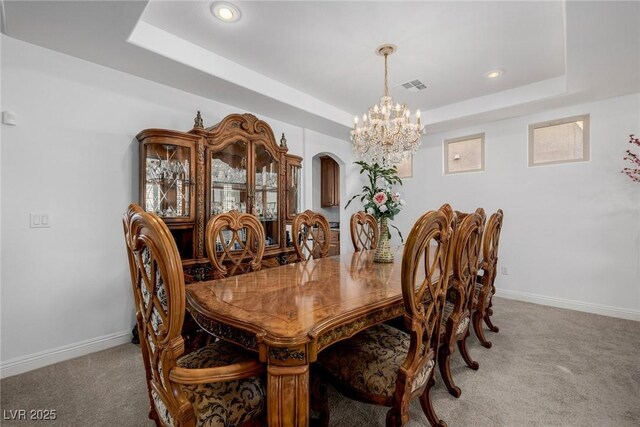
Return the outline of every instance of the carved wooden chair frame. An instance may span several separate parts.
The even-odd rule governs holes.
[[[409,404],[412,398],[419,397],[423,411],[432,425],[445,425],[437,418],[431,402],[430,389],[436,383],[433,377],[435,369],[431,369],[426,381],[417,388],[414,383],[416,376],[429,362],[434,364],[440,337],[439,333],[449,276],[450,239],[452,235],[452,225],[455,221],[455,216],[440,210],[425,213],[414,225],[406,241],[402,259],[402,290],[405,309],[404,322],[411,339],[411,344],[405,361],[399,369],[393,401],[393,405],[387,415],[387,426],[404,425],[409,419]],[[416,283],[421,259],[424,266],[424,278]]]
[[[398,367],[394,393],[390,396],[362,391],[340,381],[320,366],[321,373],[333,379],[333,384],[344,394],[353,399],[378,405],[390,407],[386,419],[386,426],[398,426],[406,424],[409,419],[409,406],[412,399],[419,398],[423,410],[431,425],[447,426],[437,416],[431,402],[430,389],[435,384],[434,375],[437,349],[439,345],[442,314],[450,272],[450,243],[456,216],[447,204],[447,209],[427,212],[418,219],[409,234],[404,247],[401,268],[401,281],[404,311],[403,319],[405,332],[409,334],[410,342],[408,351],[403,363]],[[329,412],[324,384],[317,375],[312,385],[312,395],[318,398],[312,400],[312,406],[316,407],[320,414],[319,425],[326,426],[329,422]],[[366,252],[355,252],[351,265],[364,264],[359,268],[366,270],[365,266],[369,261]]]
[[[373,249],[377,248],[379,237],[379,228],[376,219],[371,214],[361,211],[352,214],[350,221],[350,229],[352,241],[355,251],[360,251],[366,249]]]
[[[123,224],[133,290],[140,344],[145,370],[150,407],[148,416],[158,425],[196,426],[195,411],[181,388],[180,384],[201,384],[245,378],[264,372],[264,366],[255,361],[202,369],[188,369],[177,366],[177,359],[185,353],[185,344],[181,333],[185,315],[186,296],[182,264],[175,242],[165,223],[152,213],[144,212],[140,206],[132,203],[123,217]]]
[[[265,235],[263,227],[259,220],[254,215],[247,213],[241,213],[235,209],[231,211],[213,216],[207,224],[205,238],[207,253],[214,271],[214,277],[219,278],[254,271],[260,270],[265,249]],[[240,233],[243,229],[246,233],[243,239]],[[224,237],[224,232],[232,234]]]
[[[475,296],[475,289],[482,239],[482,235],[485,219],[485,214],[483,208],[478,208],[474,213],[470,214],[456,212],[457,219],[463,218],[457,224],[452,243],[452,276],[447,295],[448,304],[453,303],[453,307],[445,323],[438,355],[438,363],[441,375],[448,390],[454,397],[459,397],[461,392],[460,388],[456,386],[453,380],[450,367],[450,359],[455,350],[454,344],[457,344],[459,351],[467,365],[474,370],[478,369],[478,363],[473,360],[469,354],[466,345],[466,340],[469,335],[469,331]]]
[[[295,250],[299,261],[305,261],[313,257],[318,250],[318,257],[322,258],[328,255],[330,240],[330,229],[329,224],[325,216],[307,209],[306,211],[297,215],[293,220],[292,225],[293,241]],[[298,233],[302,234],[299,241]],[[314,243],[309,244],[310,240]]]
[[[503,211],[499,208],[498,211],[491,215],[488,221],[484,232],[482,250],[483,258],[481,267],[484,273],[480,290],[477,295],[475,310],[472,316],[472,321],[475,333],[482,345],[487,348],[491,348],[492,343],[485,338],[482,325],[483,319],[491,331],[498,332],[500,329],[493,324],[490,317],[493,313],[492,306],[492,298],[495,293],[495,288],[494,283],[497,271],[498,254],[499,242],[503,219]]]

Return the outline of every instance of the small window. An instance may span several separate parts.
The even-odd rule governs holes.
[[[529,166],[535,166],[549,164],[585,161],[589,160],[589,115],[583,115],[529,125]]]
[[[405,158],[399,163],[396,166],[398,174],[398,177],[403,178],[411,178],[412,176],[412,167],[413,157],[414,156],[410,155],[406,158]]]
[[[484,133],[446,140],[444,142],[445,174],[450,174],[466,172],[480,171],[484,170]]]

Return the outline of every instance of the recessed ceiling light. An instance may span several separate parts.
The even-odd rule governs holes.
[[[500,69],[496,69],[494,70],[488,71],[488,72],[484,74],[484,77],[489,79],[493,79],[501,77],[504,73],[504,71]]]
[[[235,22],[239,20],[241,16],[240,10],[234,5],[230,3],[222,1],[217,1],[212,3],[211,7],[211,11],[214,16],[220,20],[224,22],[229,23]]]

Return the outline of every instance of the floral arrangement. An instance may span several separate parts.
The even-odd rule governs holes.
[[[384,217],[391,219],[393,219],[400,211],[405,202],[404,200],[400,198],[400,193],[390,191],[390,187],[384,190],[381,190],[374,194],[371,200],[368,200],[363,209],[368,213],[373,215],[377,219]]]
[[[632,163],[632,167],[628,167],[624,168],[621,172],[629,176],[632,180],[636,182],[640,182],[640,156],[634,153],[630,150],[627,150],[624,159]],[[636,138],[631,133],[629,142],[630,144],[640,146],[640,139]]]
[[[369,164],[363,161],[354,162],[361,167],[360,174],[367,173],[369,184],[362,187],[362,192],[352,197],[345,206],[346,209],[353,200],[359,197],[361,202],[363,202],[363,210],[372,215],[379,221],[384,218],[392,221],[406,203],[401,197],[400,193],[392,191],[392,186],[397,184],[402,186],[402,182],[397,174],[397,170],[395,166],[389,167],[382,166],[377,163]],[[402,235],[399,229],[392,225],[388,224],[397,231],[401,240],[403,241]]]

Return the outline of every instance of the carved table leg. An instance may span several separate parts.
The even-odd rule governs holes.
[[[308,426],[309,418],[309,365],[288,366],[284,366],[268,365],[267,370],[268,383],[267,390],[267,395],[268,423],[269,427],[304,427]]]

